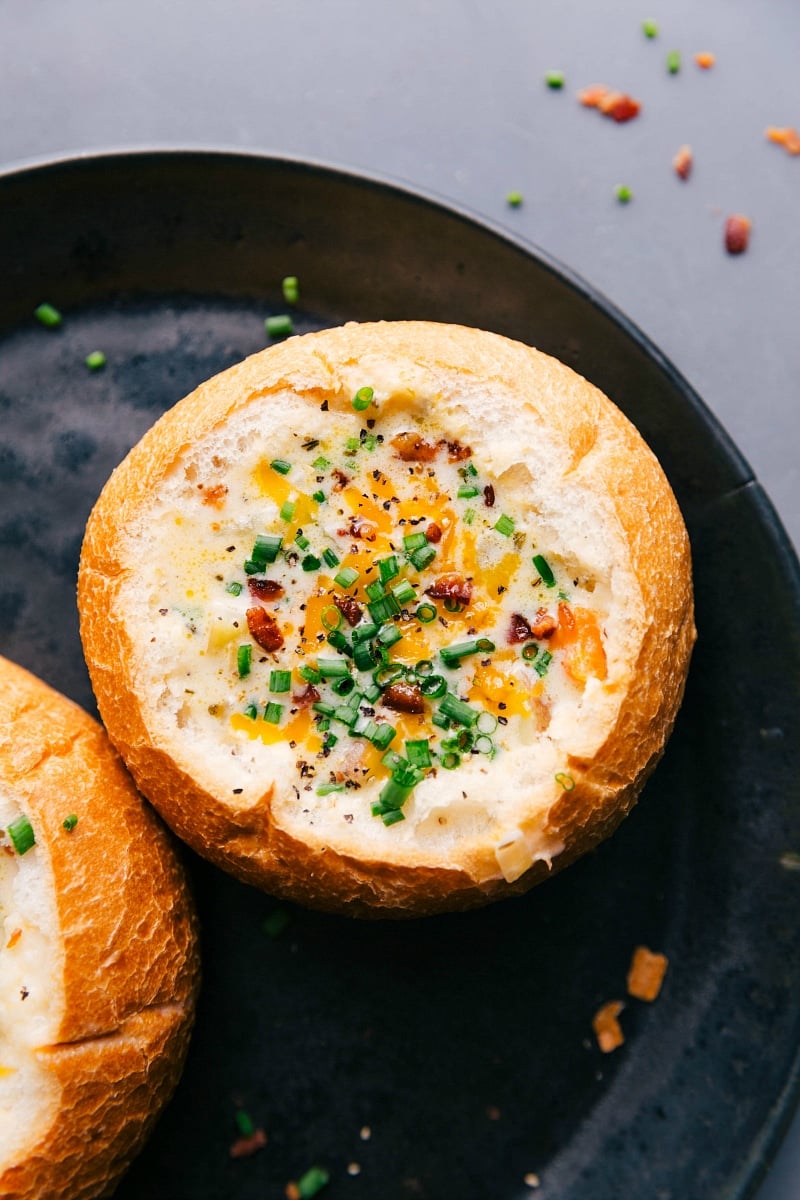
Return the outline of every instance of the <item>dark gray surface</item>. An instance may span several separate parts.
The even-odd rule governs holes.
[[[142,0],[128,7],[102,0],[5,0],[0,12],[0,164],[99,147],[143,145],[231,145],[306,156],[410,181],[508,225],[563,260],[626,311],[680,368],[731,433],[775,503],[796,545],[800,540],[800,491],[797,462],[798,314],[800,307],[800,223],[797,218],[800,163],[764,140],[765,125],[800,124],[800,7],[792,0],[673,0],[661,9],[629,0],[513,0],[488,5],[447,0],[390,5],[344,0],[297,0],[290,6],[247,0],[218,3]],[[574,91],[595,81],[620,86],[644,101],[642,117],[619,127],[576,104]],[[800,1169],[800,1130],[798,1126],[758,1200],[795,1200]],[[747,213],[755,221],[751,250],[739,259],[726,257],[721,244],[722,217],[733,210]],[[695,148],[695,172],[685,185],[669,169],[673,152],[686,141]],[[567,73],[565,93],[548,93],[541,76],[551,66]],[[684,71],[672,78],[664,70],[664,53],[675,46],[684,50]],[[717,66],[707,74],[695,68],[690,55],[704,48],[717,53]],[[658,18],[662,36],[648,43],[639,30],[643,16]],[[617,205],[612,190],[618,181],[630,184],[636,196],[628,207]],[[503,200],[511,187],[525,192],[524,207],[511,212]]]

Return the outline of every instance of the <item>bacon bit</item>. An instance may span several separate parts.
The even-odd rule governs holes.
[[[347,595],[342,596],[334,596],[333,601],[334,605],[344,617],[351,627],[355,627],[359,622],[363,614],[363,610],[354,597]]]
[[[630,995],[643,1001],[652,1002],[658,997],[668,965],[668,958],[660,953],[651,952],[646,946],[637,946],[634,952],[627,977],[627,990]]]
[[[800,155],[800,132],[791,127],[768,127],[766,131],[766,136],[768,140],[776,144],[783,146],[788,153],[792,155]]]
[[[426,537],[429,543],[437,544],[441,541],[442,535],[442,531],[439,525],[434,522],[431,522],[426,529]]]
[[[16,945],[22,935],[22,930],[19,928],[15,928],[11,933],[6,944],[6,948],[9,949]]]
[[[246,612],[247,623],[250,634],[261,647],[270,652],[280,649],[284,643],[284,637],[275,619],[262,608],[249,608]]]
[[[539,639],[546,639],[552,637],[557,628],[557,621],[546,609],[541,608],[536,612],[535,622],[531,628],[532,637]]]
[[[472,597],[472,585],[471,581],[455,573],[448,573],[439,577],[432,585],[425,589],[427,595],[437,599],[452,599],[463,605],[468,605]]]
[[[735,214],[728,217],[725,224],[724,235],[725,248],[730,255],[742,254],[748,247],[752,223],[749,218],[741,214]]]
[[[350,536],[369,542],[375,542],[377,534],[377,528],[375,524],[363,518],[357,516],[352,519],[348,532]]]
[[[525,617],[521,614],[514,612],[511,616],[510,628],[506,639],[509,644],[520,644],[527,641],[532,637],[532,633],[530,625]]]
[[[604,1053],[609,1053],[624,1043],[624,1035],[617,1019],[624,1007],[623,1003],[619,1001],[611,1001],[601,1007],[593,1017],[592,1024],[599,1048]]]
[[[430,462],[435,458],[438,452],[438,445],[426,441],[417,434],[410,431],[398,434],[391,440],[391,444],[395,449],[399,457],[406,462]]]
[[[493,486],[491,484],[484,486],[483,493],[485,506],[490,508],[494,506],[495,500],[495,494]]]
[[[610,92],[598,102],[598,109],[605,115],[610,117],[619,124],[634,118],[640,113],[641,103],[626,93]]]
[[[688,179],[693,165],[693,154],[690,145],[682,145],[673,158],[672,165],[675,172],[682,180]]]
[[[202,503],[219,509],[224,506],[225,498],[228,492],[228,487],[221,483],[204,490],[202,498]],[[204,485],[200,485],[201,489]]]
[[[339,468],[334,468],[332,474],[337,482],[332,486],[334,491],[342,490],[350,482],[350,478]]]
[[[609,89],[603,85],[594,85],[584,89],[578,93],[579,102],[586,107],[599,107],[600,101],[608,95]]]
[[[251,1134],[245,1137],[241,1137],[232,1144],[229,1151],[230,1157],[234,1158],[247,1157],[253,1155],[267,1144],[267,1138],[263,1129],[258,1128]]]
[[[310,682],[302,693],[292,695],[292,703],[302,708],[308,707],[310,704],[319,702],[320,698],[320,693]]]
[[[695,63],[701,68],[707,70],[714,66],[716,60],[715,55],[711,52],[698,52],[694,57]]]
[[[252,596],[258,599],[266,601],[275,600],[283,596],[285,591],[283,585],[276,580],[270,579],[263,579],[250,576],[247,581],[249,590]]]
[[[382,703],[395,711],[413,714],[419,714],[424,713],[425,709],[424,699],[420,690],[416,685],[400,681],[391,684],[385,689],[382,695]]]
[[[457,440],[445,442],[448,453],[448,461],[452,463],[466,460],[472,456],[471,448],[467,446],[462,446]]]
[[[295,1182],[290,1182],[286,1185],[285,1192],[286,1200],[303,1200],[299,1188]]]

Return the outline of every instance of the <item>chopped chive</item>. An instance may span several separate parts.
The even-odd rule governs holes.
[[[279,724],[283,713],[284,705],[271,701],[265,706],[264,715],[264,720],[273,724]]]
[[[445,665],[451,667],[458,666],[462,658],[477,653],[490,653],[495,650],[495,644],[489,639],[485,638],[470,639],[447,647],[440,648],[440,656]]]
[[[296,305],[299,300],[299,282],[297,276],[285,276],[282,281],[282,292],[284,300],[287,304]]]
[[[494,525],[495,530],[508,537],[514,532],[516,522],[505,514],[502,514]]]
[[[520,207],[523,202],[523,195],[521,191],[513,190],[508,192],[505,199],[509,207],[516,208]]]
[[[473,747],[473,751],[487,756],[493,758],[496,752],[496,748],[492,740],[488,735],[482,734],[475,741]]]
[[[249,1114],[243,1109],[237,1109],[235,1113],[235,1121],[239,1134],[243,1137],[249,1137],[255,1132],[255,1126],[253,1121]]]
[[[303,665],[298,668],[298,673],[303,680],[310,683],[316,683],[320,682],[321,678],[320,672],[314,668],[308,665]]]
[[[476,724],[477,731],[482,734],[491,734],[496,731],[498,724],[496,716],[488,711],[484,711],[479,714]]]
[[[319,558],[312,554],[308,554],[302,559],[301,564],[303,571],[308,572],[319,570],[322,564]]]
[[[310,540],[303,534],[302,530],[299,529],[295,537],[295,544],[302,550],[307,550],[310,545]]]
[[[449,692],[442,700],[439,711],[445,716],[459,724],[470,727],[476,723],[479,712]]]
[[[8,825],[7,830],[17,854],[23,855],[35,845],[35,838],[32,826],[27,816],[23,814]]]
[[[395,623],[386,623],[380,629],[377,635],[377,639],[383,647],[388,648],[397,642],[402,639],[403,633]]]
[[[647,38],[653,39],[657,37],[659,32],[659,27],[655,20],[649,19],[642,22],[642,31]]]
[[[543,581],[547,587],[553,587],[555,584],[555,576],[547,560],[542,555],[534,555],[532,561]]]
[[[319,490],[312,493],[312,497],[317,503],[321,503],[325,502],[326,498],[324,491]]]
[[[439,761],[444,768],[450,770],[455,769],[460,765],[461,759],[460,754],[455,751],[448,751],[443,755],[441,756]]]
[[[327,565],[332,568],[340,563],[340,560],[335,551],[330,548],[325,548],[322,553],[322,557]]]
[[[342,615],[339,609],[334,605],[330,605],[325,607],[322,611],[320,619],[323,626],[329,632],[334,631],[339,629],[342,623]]]
[[[48,328],[56,328],[60,326],[63,320],[62,315],[54,306],[48,303],[41,303],[34,311],[35,318],[43,325]]]
[[[74,813],[67,816],[62,823],[62,827],[68,832],[70,832],[74,829],[78,822],[78,816]]]
[[[282,520],[289,522],[293,519],[296,508],[296,502],[287,500],[282,504],[280,511],[280,516]]]
[[[289,314],[272,315],[266,318],[264,324],[267,335],[272,338],[279,338],[289,336],[294,332],[293,320]]]
[[[625,204],[629,203],[633,198],[633,191],[628,185],[622,184],[618,184],[615,188],[615,194],[616,198],[620,203]]]
[[[349,674],[349,665],[346,658],[330,658],[318,657],[317,662],[317,667],[320,674],[324,679],[344,677]]]
[[[369,600],[373,601],[381,599],[384,597],[385,593],[384,587],[381,581],[376,580],[366,585],[365,592]]]
[[[250,561],[263,565],[270,563],[274,563],[282,546],[283,538],[279,535],[257,535],[250,557]]]
[[[380,814],[383,824],[387,827],[399,822],[405,820],[405,816],[401,809],[392,809],[392,810],[381,812]]]
[[[548,70],[545,75],[545,81],[547,86],[554,90],[558,90],[564,87],[565,81],[565,73],[559,70]]]
[[[471,508],[467,508],[463,515],[464,524],[471,525],[474,521],[476,514],[475,510]]]
[[[437,613],[435,606],[426,601],[419,605],[415,611],[415,615],[420,622],[424,624],[430,623],[436,619]]]
[[[242,591],[242,584],[238,581],[234,580],[225,585],[225,591],[230,594],[236,596],[240,595]]]
[[[401,808],[408,798],[412,789],[408,786],[401,785],[392,777],[384,786],[380,793],[379,797],[380,803],[384,810],[397,809]]]
[[[291,687],[291,672],[288,670],[271,670],[270,674],[269,687],[270,692],[277,693],[285,693],[290,691]]]
[[[382,750],[387,748],[396,736],[396,729],[389,723],[379,724],[371,740],[373,745]]]
[[[328,634],[327,639],[328,643],[351,658],[352,656],[352,650],[349,642],[343,631],[337,628],[331,630]]]
[[[413,587],[407,580],[404,580],[392,589],[392,594],[399,605],[410,603],[417,599],[417,595]]]
[[[465,499],[474,498],[480,494],[480,489],[475,485],[466,483],[459,486],[457,493],[457,497]]]
[[[681,55],[679,50],[671,50],[666,57],[666,63],[667,69],[670,74],[676,74],[680,71],[681,65]]]
[[[378,560],[376,564],[378,568],[381,583],[386,583],[399,574],[399,567],[397,557],[393,554],[384,559]]]
[[[541,678],[546,674],[550,663],[552,659],[552,654],[548,651],[544,651],[535,664],[535,669]]]
[[[404,674],[404,668],[401,663],[392,662],[380,667],[375,671],[373,678],[375,683],[381,688],[385,688],[398,679]]]
[[[249,675],[251,668],[252,645],[248,644],[241,644],[237,650],[237,668],[239,677],[244,678]]]
[[[433,545],[428,544],[412,552],[409,557],[415,568],[420,571],[424,570],[436,557],[436,551]]]
[[[335,718],[344,724],[349,728],[353,726],[358,718],[358,711],[349,704],[344,704],[336,707],[333,714]]]
[[[408,553],[428,545],[428,540],[424,532],[415,532],[403,537],[404,550]]]
[[[244,711],[244,715],[250,719],[255,720],[258,715],[258,711],[257,706],[253,703],[249,703],[246,707]]]
[[[351,567],[343,567],[334,577],[334,581],[341,587],[346,589],[351,587],[360,577],[360,573],[355,569]]]
[[[575,779],[568,773],[564,772],[560,772],[555,774],[554,778],[566,792],[574,789],[575,785]]]
[[[360,439],[356,437],[348,437],[345,442],[345,452],[349,454],[353,454],[360,449]]]
[[[360,625],[353,630],[352,637],[354,643],[367,641],[376,636],[379,627],[373,623],[366,623]]]
[[[414,673],[418,679],[429,677],[434,673],[434,664],[432,660],[424,659],[426,660],[419,660],[414,667]]]
[[[373,403],[374,397],[374,392],[372,387],[366,386],[359,389],[354,395],[351,403],[354,410],[359,412],[364,411]]]
[[[335,715],[336,710],[335,706],[323,701],[317,701],[312,704],[312,710],[320,714],[325,718],[331,717]]]
[[[331,464],[330,460],[329,460],[323,456],[318,456],[312,463],[312,467],[319,472],[320,471],[325,471]]]
[[[292,468],[292,464],[286,460],[278,459],[270,461],[270,467],[282,475],[288,475]]]
[[[353,642],[353,659],[355,667],[360,671],[370,671],[376,666],[376,659],[370,646],[368,641]]]
[[[420,690],[423,696],[432,699],[438,699],[445,695],[447,688],[446,681],[443,676],[436,674],[431,674],[422,679],[419,684]]]
[[[538,650],[538,645],[534,642],[527,642],[522,648],[521,655],[524,660],[528,662],[532,661],[537,656]]]
[[[398,602],[393,595],[388,595],[368,604],[368,609],[372,620],[380,625],[399,613],[400,609]]]
[[[363,438],[363,443],[366,449],[371,452],[375,450],[378,444],[378,438],[374,433],[369,433]]]
[[[322,796],[335,792],[343,792],[345,789],[345,783],[329,782],[318,786],[315,793]]]
[[[429,767],[432,763],[430,752],[429,739],[417,739],[419,740],[406,741],[405,746],[406,754],[410,763],[417,767]]]
[[[106,365],[106,356],[102,351],[96,350],[89,353],[85,359],[85,365],[92,371],[96,371],[102,368]]]
[[[431,723],[444,730],[449,730],[451,726],[451,722],[450,718],[440,710],[435,710],[431,717]]]

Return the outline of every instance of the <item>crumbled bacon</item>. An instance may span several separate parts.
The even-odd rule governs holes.
[[[490,508],[494,506],[495,500],[495,493],[492,484],[487,484],[483,490],[484,502],[485,506]]]
[[[317,689],[313,685],[309,683],[302,693],[292,695],[292,700],[295,705],[302,708],[308,707],[310,704],[319,702],[320,698],[320,694]]]
[[[800,155],[800,133],[795,128],[789,127],[775,127],[769,126],[766,131],[766,136],[769,141],[782,146],[791,155]]]
[[[224,484],[220,483],[208,488],[203,488],[203,485],[199,485],[203,492],[202,503],[219,509],[223,507],[228,490],[228,487]]]
[[[395,449],[399,457],[406,462],[430,462],[436,457],[438,450],[438,445],[425,441],[421,436],[410,431],[399,433],[391,440],[391,444]]]
[[[375,524],[363,518],[357,516],[352,519],[348,532],[349,536],[370,542],[375,542],[377,534],[377,528]]]
[[[729,254],[734,255],[740,254],[747,250],[752,222],[747,217],[740,214],[734,214],[726,219],[724,234],[725,247]]]
[[[452,463],[466,460],[472,456],[472,452],[470,447],[464,446],[456,440],[445,442],[447,447],[448,455],[448,460]]]
[[[441,576],[431,585],[426,590],[426,594],[436,599],[448,599],[453,600],[463,605],[469,605],[472,595],[472,582],[457,573],[448,573]]]
[[[251,1156],[267,1144],[267,1138],[263,1129],[259,1128],[254,1130],[252,1134],[241,1137],[232,1144],[229,1151],[231,1158],[237,1158]]]
[[[703,69],[709,69],[714,66],[716,60],[715,56],[712,52],[706,51],[696,53],[694,57],[696,64]]]
[[[583,89],[578,95],[579,102],[586,107],[598,107],[600,102],[608,93],[608,89],[603,85],[594,85]]]
[[[389,685],[382,694],[382,703],[395,711],[412,714],[419,714],[424,713],[425,709],[424,699],[418,686],[404,681],[398,681]]]
[[[334,468],[331,472],[337,482],[332,486],[334,491],[342,490],[350,481],[350,479],[340,468]]]
[[[600,1050],[604,1053],[609,1053],[624,1043],[624,1035],[617,1019],[624,1007],[623,1003],[615,1000],[607,1003],[600,1008],[593,1018],[592,1025]]]
[[[351,627],[355,627],[359,622],[363,614],[363,610],[355,598],[349,595],[337,596],[333,597],[333,603],[346,620]]]
[[[439,525],[434,522],[431,522],[426,529],[426,537],[429,543],[437,544],[441,541],[442,531]]]
[[[259,578],[252,576],[248,578],[248,588],[252,596],[255,598],[266,601],[276,600],[283,596],[285,592],[284,586],[275,579]]]
[[[693,163],[693,154],[690,145],[682,145],[673,158],[672,164],[676,174],[684,181],[689,178]]]
[[[510,627],[507,636],[507,641],[511,644],[519,644],[528,641],[532,636],[531,628],[525,617],[521,614],[514,612],[511,616]]]
[[[280,649],[284,643],[284,637],[275,619],[262,608],[255,607],[247,609],[246,615],[249,632],[255,641],[264,649],[270,652]]]
[[[637,946],[634,952],[627,976],[627,990],[632,997],[648,1002],[653,1002],[659,994],[669,961],[664,954],[652,952],[645,946]]]
[[[531,633],[534,638],[542,639],[551,637],[555,633],[557,626],[557,621],[546,609],[540,608],[536,614],[535,621],[531,628]]]
[[[584,106],[597,108],[602,114],[611,118],[619,123],[625,122],[637,116],[641,109],[641,103],[628,94],[612,90],[603,85],[594,85],[582,90],[578,95],[579,102]]]

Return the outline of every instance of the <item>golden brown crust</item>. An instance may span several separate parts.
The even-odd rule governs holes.
[[[39,1061],[55,1073],[63,1093],[51,1128],[33,1129],[30,1157],[0,1174],[0,1194],[19,1197],[100,1195],[127,1165],[177,1082],[188,1043],[199,976],[196,922],[186,883],[164,827],[140,799],[127,771],[102,730],[85,712],[20,667],[0,658],[0,779],[15,795],[34,828],[37,844],[52,871],[58,926],[52,933],[64,979],[53,981],[53,1003],[63,991],[63,1012],[51,1046],[36,1051]],[[62,823],[72,813],[79,819],[68,833]]]
[[[82,636],[100,711],[114,741],[142,789],[173,829],[196,850],[246,881],[312,905],[360,915],[415,915],[473,906],[501,896],[519,893],[573,860],[610,833],[629,810],[663,751],[682,697],[694,635],[689,545],[681,514],[658,463],[631,424],[596,388],[550,357],[499,336],[450,326],[412,322],[348,326],[285,342],[208,381],[157,422],[113,475],[89,519],[78,586]],[[124,568],[118,555],[120,529],[132,525],[186,448],[222,425],[231,413],[287,388],[308,400],[310,412],[324,399],[331,410],[346,410],[350,400],[339,367],[363,362],[367,378],[370,366],[386,358],[411,375],[420,372],[508,390],[510,383],[530,425],[546,428],[555,446],[566,448],[567,471],[610,499],[629,548],[630,566],[641,590],[643,637],[614,729],[589,760],[573,755],[569,766],[576,785],[551,808],[548,829],[564,848],[551,864],[540,860],[512,884],[489,876],[495,863],[493,846],[475,848],[458,869],[425,866],[423,861],[400,863],[343,855],[323,844],[301,841],[270,823],[270,792],[254,808],[221,802],[176,765],[168,745],[153,744],[131,676],[132,644],[118,598]]]

